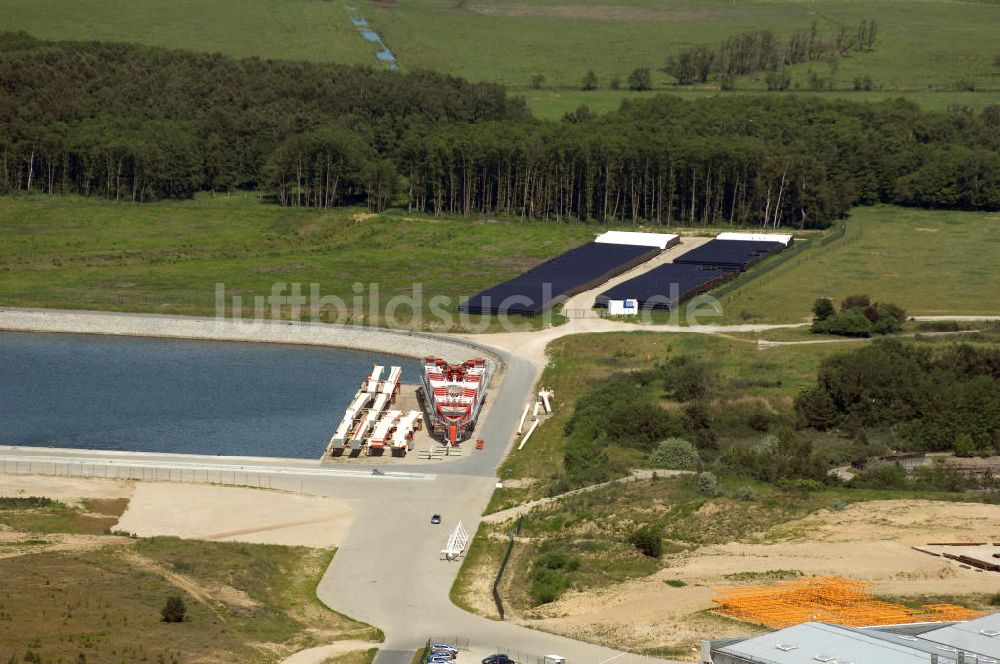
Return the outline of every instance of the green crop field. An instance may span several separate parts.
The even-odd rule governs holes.
[[[838,300],[847,295],[866,293],[874,300],[894,302],[914,315],[993,314],[1000,312],[1000,272],[995,268],[1000,261],[1000,214],[950,211],[935,211],[879,206],[854,209],[844,238],[825,247],[807,250],[801,257],[762,275],[722,301],[726,315],[733,320],[795,321],[808,319],[815,298],[827,296]]]
[[[654,90],[697,96],[719,91],[713,80],[699,89],[678,89],[669,76],[659,71],[668,53],[695,44],[713,44],[740,31],[770,29],[782,36],[814,22],[827,37],[841,25],[853,26],[861,19],[873,18],[880,24],[875,51],[838,58],[835,72],[826,62],[792,66],[792,89],[806,90],[809,71],[833,78],[833,94],[868,99],[904,95],[934,110],[958,103],[977,108],[1000,101],[1000,70],[992,64],[999,47],[995,30],[1000,21],[1000,5],[994,2],[895,0],[863,4],[847,0],[740,0],[671,0],[544,0],[530,3],[495,0],[410,0],[406,2],[351,2],[343,0],[223,0],[212,4],[139,0],[126,6],[105,0],[81,4],[63,0],[9,0],[0,5],[0,26],[45,38],[123,41],[236,55],[375,64],[376,46],[362,38],[348,16],[354,6],[396,55],[403,70],[426,68],[480,80],[501,82],[528,99],[529,105],[540,117],[558,117],[584,102],[597,112],[613,109],[630,92],[610,90],[611,78],[617,75],[624,81],[635,67],[651,67]],[[761,92],[766,86],[760,74],[736,78],[736,92]],[[596,72],[600,89],[586,94],[578,90],[580,79],[589,68]],[[875,88],[871,93],[853,94],[853,79],[862,75],[871,76]],[[541,91],[529,87],[535,75],[545,76]]]
[[[135,205],[72,197],[0,197],[0,304],[47,307],[112,309],[212,316],[215,310],[215,284],[225,283],[227,294],[244,296],[244,315],[253,315],[253,295],[268,296],[274,283],[299,283],[307,297],[312,283],[318,284],[320,295],[338,295],[351,307],[355,284],[378,284],[382,303],[397,294],[410,294],[413,283],[422,285],[425,307],[434,294],[452,298],[449,310],[453,313],[459,296],[470,295],[591,238],[598,229],[580,224],[411,217],[401,213],[375,216],[348,207],[333,210],[295,209],[259,203],[255,195],[229,197],[202,195],[190,201]],[[408,319],[408,310],[400,308],[401,316]]]

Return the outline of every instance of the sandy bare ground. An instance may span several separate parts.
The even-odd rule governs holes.
[[[326,498],[246,488],[166,483],[141,483],[136,487],[128,509],[115,528],[142,536],[170,535],[190,539],[324,547],[335,546],[341,542],[354,517],[354,511],[349,505]]]
[[[706,547],[673,559],[671,565],[652,576],[596,591],[569,593],[560,600],[537,611],[540,620],[530,620],[533,626],[570,636],[638,647],[692,643],[701,638],[754,633],[752,626],[717,619],[702,611],[711,608],[715,589],[764,582],[756,579],[739,582],[730,575],[748,573],[762,575],[779,569],[805,575],[839,575],[872,583],[877,594],[900,596],[929,594],[952,595],[992,593],[1000,589],[1000,574],[963,569],[954,563],[910,549],[933,541],[968,542],[1000,541],[1000,506],[909,500],[856,503],[841,511],[823,511],[774,528],[748,541]],[[689,585],[677,589],[664,583],[669,579],[680,579]]]
[[[300,651],[282,660],[281,664],[321,664],[330,658],[357,651],[362,651],[380,646],[380,644],[372,642],[356,640],[346,640],[335,642],[331,644],[311,648]]]
[[[134,483],[125,480],[66,478],[36,475],[0,475],[0,496],[11,497],[46,497],[73,505],[85,499],[104,499],[131,498],[135,487]]]

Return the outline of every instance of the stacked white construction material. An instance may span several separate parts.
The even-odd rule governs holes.
[[[343,449],[354,430],[355,425],[360,412],[368,405],[373,395],[363,390],[360,390],[346,411],[344,417],[335,432],[329,444],[330,450],[336,450]]]
[[[394,366],[390,368],[388,379],[380,381],[384,367],[376,364],[367,381],[363,391],[357,395],[355,403],[374,397],[374,402],[362,418],[356,421],[350,437],[352,449],[360,450],[367,440],[373,429],[385,410],[394,398],[398,389],[398,383],[401,373],[401,368]],[[355,413],[361,413],[361,407],[355,409]]]
[[[392,448],[394,453],[403,453],[408,449],[412,434],[419,425],[422,413],[418,410],[411,410],[400,418],[392,434],[391,441]]]
[[[395,410],[389,410],[378,420],[368,441],[368,445],[369,455],[374,450],[384,449],[386,444],[389,439],[391,430],[398,422],[403,412]]]
[[[382,385],[381,392],[384,394],[390,395],[390,397],[395,396],[398,387],[401,374],[401,367],[395,366],[391,366],[389,375]]]
[[[675,245],[679,243],[680,237],[675,234],[653,233],[626,231],[608,231],[598,236],[593,242],[597,243],[656,247],[662,250]]]
[[[379,365],[375,365],[366,385],[365,391],[371,393],[375,393],[378,389],[381,374],[385,367]]]
[[[752,241],[759,242],[779,242],[787,247],[791,244],[794,236],[790,234],[743,233],[735,232],[722,232],[717,235],[715,239],[722,240]]]

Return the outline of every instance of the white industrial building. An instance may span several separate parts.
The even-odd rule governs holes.
[[[892,626],[857,628],[817,622],[808,622],[757,637],[722,639],[702,642],[701,664],[1000,664],[1000,612],[974,620],[954,623],[925,623]]]

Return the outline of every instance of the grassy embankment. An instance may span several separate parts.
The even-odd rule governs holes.
[[[838,301],[849,294],[867,293],[875,300],[893,302],[907,310],[909,315],[1000,314],[1000,272],[994,268],[1000,261],[1000,214],[972,212],[925,210],[884,206],[853,209],[845,237],[825,247],[815,248],[761,276],[721,300],[729,321],[776,322],[803,321],[809,319],[812,304],[818,297],[832,297]]]
[[[875,51],[838,59],[833,88],[822,95],[869,100],[905,96],[932,110],[960,104],[978,109],[1000,100],[1000,82],[992,62],[997,48],[994,32],[1000,10],[994,3],[982,2],[896,0],[875,4],[825,0],[804,5],[793,0],[741,2],[737,7],[728,0],[671,2],[668,6],[654,0],[551,0],[539,3],[513,3],[490,0],[452,3],[414,0],[360,5],[361,11],[397,56],[403,69],[427,68],[478,80],[501,82],[525,97],[538,117],[556,118],[584,103],[597,113],[612,110],[634,91],[609,89],[612,76],[620,76],[623,86],[633,68],[652,68],[654,92],[676,92],[690,98],[719,93],[717,82],[681,90],[660,70],[668,53],[692,44],[714,45],[727,36],[750,29],[770,29],[783,36],[815,21],[823,35],[830,37],[839,25],[855,26],[860,19],[874,18],[880,26]],[[374,64],[375,47],[363,39],[348,18],[348,0],[318,3],[299,0],[278,5],[268,0],[224,1],[207,8],[140,0],[125,11],[109,0],[88,3],[86,11],[66,0],[11,0],[0,6],[0,25],[45,38],[123,41],[236,55]],[[825,62],[793,66],[793,94],[807,90],[810,70],[829,78],[832,69]],[[766,94],[763,75],[738,76],[733,93]],[[581,77],[590,68],[598,75],[600,89],[586,93],[578,89]],[[870,92],[854,92],[854,77],[870,75],[876,88]],[[541,91],[529,87],[535,74],[546,77]]]
[[[22,658],[30,651],[47,661],[83,654],[88,663],[131,661],[170,662],[202,661],[209,662],[275,662],[300,649],[340,639],[381,640],[380,631],[326,609],[315,596],[315,585],[335,552],[295,547],[181,540],[174,538],[135,539],[107,534],[127,505],[127,500],[93,500],[76,507],[43,499],[0,499],[0,527],[6,534],[0,544],[0,576],[5,580],[0,595],[0,660]],[[180,593],[188,607],[187,620],[179,624],[162,623],[159,612],[168,596]],[[346,661],[356,664],[372,661],[369,653]]]
[[[310,284],[318,284],[320,296],[337,295],[352,310],[355,284],[362,284],[365,312],[370,304],[370,284],[377,284],[383,306],[393,295],[413,295],[413,284],[421,285],[423,328],[448,329],[429,309],[431,296],[450,297],[444,308],[457,324],[458,297],[471,295],[593,237],[598,228],[581,224],[412,217],[400,212],[373,216],[352,208],[321,211],[283,208],[260,204],[254,195],[226,197],[202,195],[191,201],[125,205],[73,197],[0,197],[0,304],[59,308],[100,309],[214,316],[216,283],[225,283],[231,315],[232,295],[243,295],[243,316],[254,315],[254,296],[267,296],[275,283],[301,284],[303,296],[310,296]],[[379,318],[347,312],[340,322],[383,323]],[[411,309],[401,305],[396,314],[402,324],[412,323]],[[520,323],[538,326],[540,319],[523,319]],[[479,316],[469,316],[472,326],[482,322]],[[308,320],[308,304],[301,319]]]

